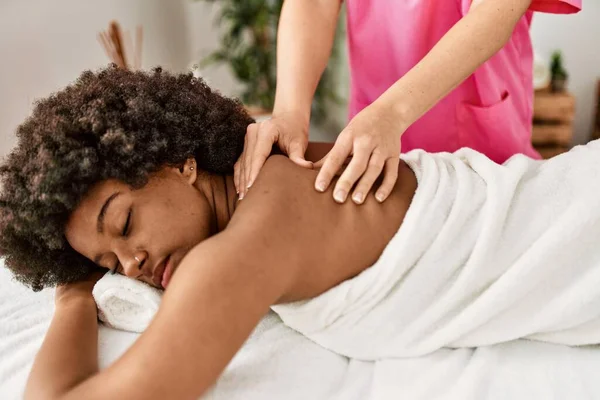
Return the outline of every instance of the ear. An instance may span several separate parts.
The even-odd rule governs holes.
[[[179,172],[184,179],[186,179],[189,184],[195,184],[198,174],[195,158],[190,158],[179,168]]]

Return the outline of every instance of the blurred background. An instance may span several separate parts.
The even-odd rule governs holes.
[[[173,71],[192,70],[206,79],[210,85],[225,94],[241,98],[257,116],[268,114],[273,95],[275,70],[274,33],[281,1],[196,0],[18,0],[0,0],[0,156],[5,155],[15,143],[14,129],[30,112],[33,101],[63,87],[73,80],[85,69],[97,69],[107,64],[110,60],[97,38],[98,33],[107,29],[111,21],[117,21],[122,29],[134,32],[137,26],[143,26],[143,49],[140,67],[148,69],[159,65]],[[540,90],[536,93],[534,142],[548,157],[566,150],[570,146],[587,142],[600,132],[599,90],[600,68],[600,2],[587,0],[580,14],[565,16],[535,14],[531,33],[536,54],[536,84]],[[332,59],[315,100],[310,140],[333,141],[346,120],[346,101],[348,90],[347,56],[344,35],[338,34]],[[341,23],[339,33],[345,29]]]

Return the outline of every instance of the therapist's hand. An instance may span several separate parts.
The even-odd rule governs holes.
[[[333,195],[336,202],[341,203],[345,202],[352,188],[358,182],[352,194],[352,200],[358,204],[362,204],[374,183],[383,172],[383,180],[374,197],[382,203],[390,194],[397,180],[400,150],[400,138],[404,130],[403,125],[393,112],[391,107],[375,102],[355,116],[337,138],[334,146],[324,158],[314,164],[315,168],[321,167],[314,187],[321,192],[327,190],[333,178],[342,167],[348,157],[352,156],[350,163],[341,175],[334,188]]]
[[[271,119],[248,125],[243,152],[234,166],[234,181],[240,200],[244,197],[254,182],[260,170],[271,153],[273,145],[277,144],[281,151],[287,155],[292,161],[303,167],[312,168],[312,163],[305,160],[304,155],[308,145],[308,122],[299,116],[292,113],[275,114]]]

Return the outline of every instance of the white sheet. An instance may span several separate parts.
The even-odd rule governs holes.
[[[558,345],[521,341],[477,349],[441,350],[424,357],[380,362],[364,362],[345,358],[323,349],[287,327],[274,314],[270,314],[259,326],[254,334],[232,362],[213,390],[204,397],[209,400],[257,400],[270,399],[303,400],[426,399],[478,399],[504,400],[509,399],[600,399],[600,382],[597,378],[600,361],[600,348],[571,348]],[[0,267],[0,398],[4,400],[20,399],[35,354],[39,348],[53,312],[53,292],[48,290],[35,294],[11,281],[8,272]],[[105,367],[129,347],[139,335],[105,328],[100,328],[101,366]]]
[[[317,297],[306,301],[272,307],[286,324],[323,346],[341,355],[367,360],[421,356],[446,347],[478,347],[524,338],[569,345],[600,345],[600,142],[594,141],[543,163],[522,156],[515,156],[503,165],[495,164],[483,155],[467,148],[454,154],[414,151],[402,156],[417,174],[419,185],[403,223],[375,265]]]

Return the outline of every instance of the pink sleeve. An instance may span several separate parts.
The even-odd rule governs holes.
[[[569,14],[576,13],[580,11],[582,7],[582,0],[533,0],[530,6],[529,10],[532,11],[559,14]]]

